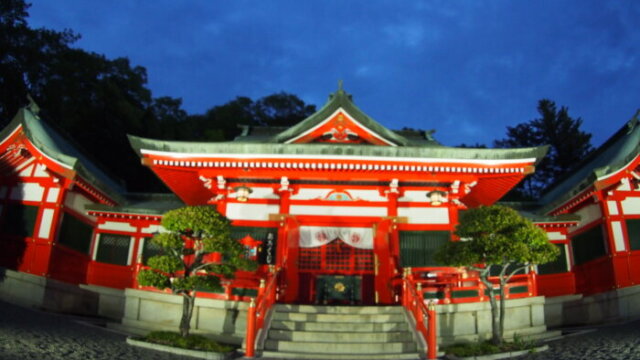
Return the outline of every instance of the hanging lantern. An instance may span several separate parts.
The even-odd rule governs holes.
[[[434,190],[427,193],[426,196],[429,202],[432,206],[436,206],[440,205],[446,200],[446,196],[447,196],[446,192],[438,190]]]
[[[247,202],[250,194],[252,193],[252,189],[248,187],[243,185],[235,188],[235,192],[236,200],[242,202]]]

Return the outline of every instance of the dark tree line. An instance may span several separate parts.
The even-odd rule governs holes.
[[[239,97],[223,105],[215,106],[202,115],[189,115],[182,107],[181,99],[166,97],[154,98],[147,86],[147,73],[144,67],[131,65],[127,58],[110,59],[105,56],[71,47],[81,37],[70,30],[59,31],[30,28],[27,22],[29,5],[22,0],[3,0],[0,4],[0,127],[6,126],[20,107],[27,105],[27,94],[31,95],[39,105],[42,119],[49,122],[105,167],[107,171],[126,182],[131,191],[152,190],[160,191],[165,189],[150,171],[140,166],[138,158],[129,146],[126,134],[170,140],[218,141],[232,140],[239,132],[238,124],[273,126],[286,126],[297,122],[315,111],[315,106],[306,104],[296,96],[282,92],[267,96],[255,101],[246,97]]]

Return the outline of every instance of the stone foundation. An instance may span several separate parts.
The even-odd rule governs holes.
[[[94,316],[98,314],[99,295],[95,293],[81,288],[75,285],[43,277],[21,272],[0,268],[0,298],[5,301],[23,306],[40,308],[56,312],[69,313]]]
[[[491,314],[491,308],[489,302],[459,304],[437,305],[436,309],[438,316],[438,342],[440,346],[457,343],[481,341],[490,339],[492,335]],[[511,340],[514,336],[533,337],[541,337],[547,335],[544,310],[545,300],[544,296],[518,299],[507,300],[505,305],[506,309],[504,337]]]
[[[183,300],[182,296],[134,289],[125,289],[125,309],[122,324],[128,331],[139,334],[144,334],[153,330],[161,330],[178,331],[181,317]],[[195,334],[203,334],[215,339],[234,344],[241,344],[245,336],[246,322],[246,315],[248,303],[243,302],[219,300],[202,298],[196,298],[191,325],[191,332]]]
[[[114,320],[120,321],[124,315],[125,299],[124,290],[94,285],[85,285],[83,284],[78,286],[82,289],[89,291],[98,295],[98,304],[97,315]]]
[[[627,320],[640,316],[640,286],[633,286],[588,296],[576,295],[548,298],[545,307],[545,317],[549,327],[595,324]]]

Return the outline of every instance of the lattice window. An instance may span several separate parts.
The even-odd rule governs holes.
[[[148,259],[154,256],[163,255],[163,250],[161,246],[153,242],[151,237],[144,239],[144,244],[142,254],[142,262],[144,265],[148,265]]]
[[[104,233],[100,235],[96,257],[96,261],[106,263],[118,265],[128,265],[129,261],[129,250],[131,237],[126,235],[110,234]]]
[[[360,249],[351,246],[338,239],[336,239],[325,246],[310,248],[301,248],[299,255],[299,270],[318,271],[326,271],[346,273],[353,272],[369,272],[373,271],[373,250]]]

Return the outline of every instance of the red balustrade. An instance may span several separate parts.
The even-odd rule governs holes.
[[[422,292],[424,297],[443,304],[476,302],[489,300],[485,285],[481,281],[476,272],[471,272],[461,271],[455,268],[444,268],[440,269],[414,269],[408,270],[414,282],[421,284]],[[507,299],[511,299],[537,296],[537,274],[530,272],[531,273],[514,275],[505,288],[505,295]],[[497,289],[499,286],[499,277],[490,277],[489,279],[497,293]]]
[[[266,317],[268,313],[275,303],[277,299],[277,289],[278,275],[279,271],[274,268],[273,272],[269,274],[267,280],[261,278],[257,296],[251,299],[248,310],[247,317],[246,337],[245,338],[246,345],[245,357],[250,358],[255,357],[256,340],[259,332],[263,329]]]
[[[407,270],[403,279],[403,305],[413,316],[416,322],[416,330],[422,334],[427,344],[426,359],[437,359],[437,345],[436,318],[435,303],[431,300],[428,306],[425,305],[422,293],[421,282],[414,282],[411,273]],[[426,325],[425,318],[427,319]]]

